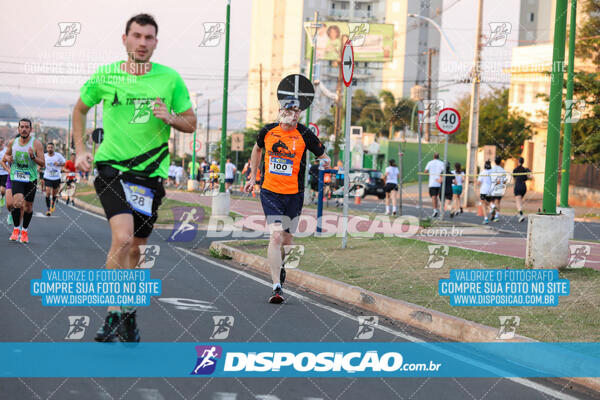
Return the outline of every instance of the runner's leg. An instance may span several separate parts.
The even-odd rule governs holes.
[[[123,268],[127,267],[130,259],[129,254],[134,240],[133,233],[133,228],[134,226],[132,214],[126,213],[121,213],[110,218],[109,223],[111,230],[111,245],[106,262],[106,269],[112,269]],[[120,306],[109,306],[107,311],[120,312]]]
[[[284,239],[284,232],[281,222],[268,225],[271,233],[268,248],[268,259],[271,271],[271,275],[274,286],[280,283],[280,271],[282,263],[282,255]]]

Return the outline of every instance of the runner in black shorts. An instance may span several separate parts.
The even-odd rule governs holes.
[[[513,171],[515,183],[514,188],[515,201],[519,215],[519,222],[523,222],[525,218],[522,211],[523,207],[523,200],[525,195],[527,191],[526,181],[530,178],[529,174],[531,170],[523,166],[524,162],[524,158],[520,157],[518,160],[518,165]]]
[[[5,203],[6,188],[6,184],[8,176],[8,172],[0,165],[0,207],[3,207]],[[4,139],[0,137],[0,160],[2,160],[6,152],[6,148],[4,145]]]
[[[9,240],[14,241],[20,240],[21,243],[29,243],[28,230],[33,214],[33,204],[35,197],[37,186],[37,170],[38,166],[44,167],[44,156],[42,143],[31,135],[32,128],[32,124],[30,120],[25,118],[20,120],[18,125],[19,137],[14,139],[9,143],[5,154],[5,158],[11,157],[12,162],[10,168],[4,161],[2,164],[3,168],[10,172],[14,205],[12,212],[13,222],[14,227],[13,232]],[[21,226],[21,209],[23,209],[23,217]]]
[[[197,123],[187,89],[181,76],[173,69],[149,61],[156,47],[158,26],[153,17],[147,14],[140,14],[130,18],[126,25],[123,41],[128,56],[127,61],[120,61],[100,67],[81,89],[81,94],[73,111],[73,128],[76,151],[76,169],[86,172],[90,170],[92,156],[84,144],[83,137],[87,112],[95,105],[104,102],[104,138],[95,155],[95,162],[99,173],[94,182],[95,188],[105,212],[111,229],[111,245],[106,262],[106,268],[135,268],[140,258],[140,245],[146,245],[157,217],[157,211],[165,194],[162,180],[167,178],[170,161],[168,144],[171,127],[181,132],[192,133]],[[95,340],[103,342],[118,340],[135,343],[140,340],[135,308],[128,305],[113,304],[109,306],[104,324],[97,333]],[[119,80],[124,80],[122,85],[118,84]]]

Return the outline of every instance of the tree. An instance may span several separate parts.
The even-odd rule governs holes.
[[[518,157],[521,153],[521,147],[525,141],[531,138],[532,134],[531,126],[525,117],[515,112],[510,112],[508,108],[508,89],[494,89],[479,100],[479,146],[492,145],[497,146],[497,154],[505,158]],[[461,126],[457,132],[450,137],[450,141],[457,143],[468,143],[468,125],[470,96],[468,95],[459,100],[455,107],[461,115]]]
[[[252,150],[256,141],[260,128],[257,124],[256,126],[247,128],[241,132],[245,133],[244,134],[244,150],[238,153],[238,165],[235,166],[240,172],[243,167],[246,161],[249,161],[251,156]],[[234,163],[235,161],[235,152],[231,150],[231,136],[227,136],[226,141],[226,158],[231,158]],[[220,153],[221,143],[222,142],[218,141],[215,150],[212,154],[213,158],[220,161]]]
[[[586,0],[583,4],[582,10],[577,11],[582,13],[587,16],[583,23],[578,28],[576,39],[577,43],[575,50],[576,56],[592,60],[594,64],[599,65],[600,63],[600,36],[597,35],[600,30],[600,0]]]
[[[600,98],[600,74],[596,73],[590,73],[580,72],[574,75],[574,99],[583,100],[586,102],[586,110],[584,111],[583,118],[572,124],[572,149],[575,162],[580,163],[592,163],[596,164],[600,163],[600,136],[598,133],[600,130],[600,105],[597,103]]]

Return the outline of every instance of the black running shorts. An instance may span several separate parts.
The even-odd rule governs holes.
[[[46,187],[50,187],[54,189],[58,189],[60,185],[61,182],[60,179],[54,180],[44,179],[44,184],[45,182]]]
[[[23,194],[25,201],[33,203],[34,201],[37,188],[37,180],[30,182],[22,182],[11,180],[13,197],[17,194]]]
[[[148,178],[136,176],[124,175],[119,175],[117,170],[109,166],[98,166],[99,174],[94,181],[94,186],[108,220],[118,214],[128,213],[133,215],[134,225],[134,236],[140,238],[146,238],[150,236],[157,218],[157,212],[165,193],[161,178]],[[151,209],[152,215],[148,216],[133,209],[127,201],[121,180],[131,183],[147,187],[152,191],[154,196]]]

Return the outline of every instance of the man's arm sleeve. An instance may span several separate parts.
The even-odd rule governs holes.
[[[192,107],[192,103],[190,99],[189,92],[183,80],[178,73],[176,76],[174,91],[173,92],[172,109],[176,114],[180,114],[188,110]]]
[[[265,146],[265,140],[266,134],[276,125],[272,124],[268,124],[264,126],[263,126],[259,132],[257,137],[256,144],[257,144],[259,148],[263,149]]]
[[[102,79],[98,69],[80,89],[80,96],[83,103],[90,108],[102,101],[101,90],[101,83]]]
[[[324,147],[318,138],[314,134],[313,132],[304,125],[298,124],[298,128],[301,134],[304,139],[306,146],[317,158],[324,154],[325,150]]]

